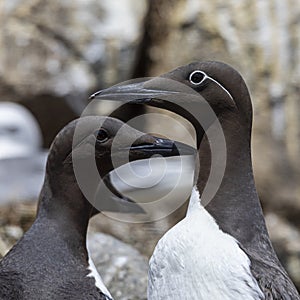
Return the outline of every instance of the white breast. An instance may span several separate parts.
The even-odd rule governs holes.
[[[113,299],[111,295],[108,290],[104,284],[102,279],[95,266],[91,258],[89,256],[89,265],[88,270],[92,271],[86,276],[91,277],[93,277],[95,280],[95,284],[98,289],[104,294],[110,298]]]
[[[150,300],[168,299],[175,300],[189,299],[200,300],[234,300],[238,299],[249,300],[265,299],[256,281],[253,277],[250,270],[250,261],[245,253],[243,252],[234,238],[220,230],[215,221],[207,211],[201,206],[199,192],[194,189],[190,201],[188,212],[186,218],[169,230],[159,241],[150,260],[149,267],[148,298]]]

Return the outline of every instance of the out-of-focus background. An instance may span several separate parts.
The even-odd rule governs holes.
[[[4,255],[30,225],[34,219],[37,197],[43,178],[43,170],[48,148],[57,132],[69,121],[79,116],[87,104],[89,95],[95,91],[133,77],[155,76],[193,60],[219,60],[229,63],[242,74],[250,90],[254,106],[253,153],[255,177],[271,237],[280,259],[300,290],[300,76],[300,1],[260,0],[231,1],[177,0],[162,1],[158,0],[84,1],[0,0],[0,236],[0,254]],[[89,238],[98,266],[108,266],[109,272],[102,276],[117,299],[145,299],[147,261],[145,257],[149,256],[156,242],[167,229],[183,215],[183,209],[168,218],[145,225],[119,223],[100,215],[91,222]],[[100,254],[102,241],[110,243],[113,255],[127,259],[119,260]],[[104,115],[110,109],[103,104],[100,108]],[[98,236],[97,231],[106,232],[108,236]],[[114,240],[111,236],[118,238],[127,244]],[[16,107],[10,103],[17,103],[23,107]]]

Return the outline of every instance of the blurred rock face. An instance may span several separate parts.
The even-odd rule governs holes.
[[[29,108],[40,122],[45,140],[44,146],[49,146],[58,131],[68,122],[80,114],[87,103],[88,95],[95,90],[125,80],[130,76],[138,42],[142,32],[143,17],[146,11],[146,0],[136,1],[131,0],[117,1],[54,1],[49,2],[40,0],[20,1],[0,0],[0,20],[1,24],[0,37],[0,101],[19,101]]]
[[[145,1],[137,1],[127,0],[119,2],[106,0],[102,1],[53,1],[49,2],[41,1],[14,1],[2,0],[1,5],[1,28],[0,43],[1,47],[0,60],[0,73],[1,81],[15,88],[17,92],[23,95],[49,92],[60,96],[73,95],[80,93],[86,93],[97,85],[102,86],[127,79],[129,75],[131,65],[134,58],[134,51],[141,33],[141,25],[146,7]]]

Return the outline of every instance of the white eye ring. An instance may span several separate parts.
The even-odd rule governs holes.
[[[229,91],[224,87],[216,80],[209,76],[204,72],[200,70],[196,70],[192,72],[189,77],[189,81],[194,85],[199,85],[205,81],[207,79],[208,79],[214,82],[227,93],[229,97],[233,100],[233,98]],[[201,80],[199,82],[195,82],[192,78],[197,72],[203,76]]]
[[[189,81],[194,85],[199,85],[205,81],[205,80],[209,78],[204,72],[199,70],[196,70],[192,72],[189,77]],[[196,74],[201,74],[202,77],[200,81],[199,82],[194,80],[193,81],[193,76],[194,78]]]
[[[98,142],[102,143],[106,142],[109,138],[109,135],[105,129],[102,128],[100,129],[95,132],[96,138]]]

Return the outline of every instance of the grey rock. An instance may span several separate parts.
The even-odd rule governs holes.
[[[114,298],[121,300],[146,300],[148,261],[146,257],[142,255],[133,247],[109,235],[101,233],[94,233],[90,232],[88,236],[88,248],[94,263],[100,274],[105,284]]]
[[[267,213],[266,216],[266,223],[275,249],[281,261],[284,265],[291,276],[295,284],[299,290],[300,284],[300,234],[299,229],[294,226],[286,220],[282,218],[274,213]]]

